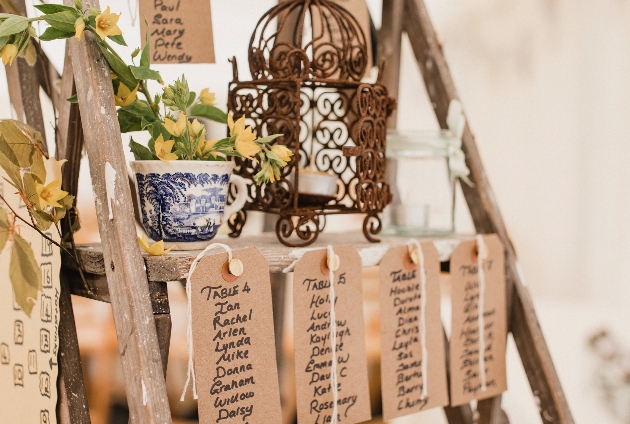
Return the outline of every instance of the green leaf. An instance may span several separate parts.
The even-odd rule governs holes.
[[[46,15],[42,18],[50,25],[55,28],[61,31],[68,33],[76,33],[75,25],[76,21],[80,16],[77,11],[72,8],[68,8],[71,10],[67,10],[60,12]]]
[[[30,166],[32,162],[32,157],[35,150],[34,139],[30,138],[35,136],[35,131],[31,128],[17,121],[9,120],[2,120],[0,123],[0,131],[17,160],[17,165],[22,168],[26,168]]]
[[[0,166],[7,174],[12,183],[16,188],[20,190],[23,188],[22,183],[20,172],[20,168],[17,163],[17,159],[15,155],[9,146],[4,139],[1,133],[0,135]]]
[[[275,139],[283,136],[283,134],[276,134],[272,135],[260,138],[255,141],[258,143],[268,143],[271,141]]]
[[[10,233],[10,226],[6,209],[0,207],[0,252],[3,250],[9,237]]]
[[[121,35],[112,35],[114,36],[109,36],[107,37],[116,43],[123,46],[127,46],[123,36]]]
[[[52,225],[53,221],[52,217],[47,213],[43,211],[30,208],[30,211],[34,218],[37,226],[40,231],[45,231],[49,229]]]
[[[16,302],[26,314],[30,317],[33,308],[37,301],[38,296],[38,292],[42,290],[41,270],[35,258],[33,250],[30,244],[18,234],[14,234],[14,242],[11,251],[9,275],[13,288]]]
[[[148,31],[149,26],[147,21],[145,19],[145,23],[147,27],[147,30],[145,36],[145,46],[142,50],[142,53],[140,63],[141,66],[148,68],[150,67],[150,42],[149,29]]]
[[[132,59],[137,57],[141,50],[140,48],[136,48],[132,53],[131,55]]]
[[[223,124],[227,123],[227,114],[219,109],[213,106],[209,106],[204,104],[197,104],[190,109],[190,116],[206,118]]]
[[[0,37],[0,50],[6,45],[9,39],[8,35],[3,37]]]
[[[138,84],[138,82],[127,65],[118,57],[111,52],[104,43],[97,38],[96,41],[109,64],[111,69],[121,82],[125,84],[130,90],[134,90]]]
[[[69,102],[72,103],[78,103],[78,99],[77,94],[75,94],[66,100]]]
[[[163,81],[159,72],[143,66],[128,66],[135,78],[143,80],[155,80],[159,82]]]
[[[59,39],[67,39],[75,36],[75,32],[70,32],[62,31],[58,29],[51,26],[46,29],[39,37],[40,40],[45,41],[49,41]]]
[[[190,107],[194,102],[196,98],[196,93],[194,92],[190,92],[188,101],[187,106],[188,107]]]
[[[118,119],[120,127],[122,133],[125,133],[137,131],[141,131],[142,129],[141,125],[138,122],[138,117],[130,113],[121,108],[117,110],[118,115]]]
[[[43,13],[48,14],[53,14],[61,12],[67,12],[67,11],[76,13],[76,9],[71,7],[61,5],[53,4],[37,4],[39,5],[34,5],[34,7]]]
[[[35,176],[31,173],[24,173],[23,178],[25,195],[28,200],[33,203],[34,207],[41,210],[41,208],[39,200],[39,196],[36,190],[36,183],[39,181],[36,181]]]
[[[131,139],[129,146],[133,155],[134,153],[135,160],[154,160],[152,152],[146,147],[138,143]]]
[[[0,27],[0,37],[6,36],[22,32],[28,28],[28,19],[24,17],[18,16],[12,16],[1,23]]]

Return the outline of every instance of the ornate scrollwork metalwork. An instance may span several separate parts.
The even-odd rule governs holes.
[[[240,236],[246,222],[247,218],[247,214],[245,210],[241,210],[230,217],[227,222],[228,226],[230,229],[229,237],[235,238]]]
[[[380,239],[373,237],[377,234],[379,234],[382,228],[382,224],[381,220],[379,216],[375,214],[376,215],[367,215],[363,222],[363,232],[366,238],[371,242],[380,242]]]
[[[253,81],[240,83],[236,74],[229,91],[228,108],[236,118],[244,115],[259,138],[276,132],[284,135],[271,143],[285,145],[295,153],[282,172],[279,180],[259,187],[254,183],[254,175],[261,169],[259,164],[235,159],[235,173],[250,180],[246,209],[280,214],[276,229],[279,240],[286,245],[303,246],[312,243],[323,228],[319,228],[323,215],[340,213],[366,213],[379,222],[378,226],[363,224],[366,237],[373,242],[381,226],[377,215],[392,198],[386,180],[386,119],[391,113],[394,103],[382,85],[360,83],[368,65],[366,39],[358,23],[350,13],[334,2],[327,0],[288,0],[271,9],[260,20],[250,42],[249,63]],[[338,176],[337,192],[335,198],[300,194],[298,171],[303,168]],[[347,156],[342,148],[350,146],[356,146]],[[311,24],[310,30],[304,30],[305,21]]]
[[[303,247],[312,244],[317,238],[320,232],[319,216],[315,213],[308,213],[300,216],[282,215],[281,214],[276,224],[276,233],[280,242],[291,247]],[[291,236],[297,236],[297,241]]]

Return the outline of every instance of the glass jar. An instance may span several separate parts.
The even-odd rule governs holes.
[[[449,168],[449,146],[459,146],[459,142],[449,130],[421,131],[401,131],[393,130],[388,132],[387,143],[387,164],[388,182],[394,198],[384,212],[385,233],[390,235],[409,236],[442,236],[454,233],[455,189],[456,178],[451,178],[451,172]]]

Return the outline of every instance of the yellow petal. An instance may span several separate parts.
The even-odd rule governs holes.
[[[78,18],[75,23],[75,38],[79,41],[81,41],[85,26],[85,22],[82,18]]]
[[[215,102],[216,98],[215,93],[210,92],[208,88],[204,88],[201,92],[200,97],[201,102],[206,105],[213,106]]]
[[[110,7],[108,6],[106,10],[100,14],[95,18],[95,29],[97,33],[103,41],[107,36],[120,35],[123,33],[117,25],[119,19],[121,14],[116,15],[110,12]]]
[[[132,92],[124,83],[120,83],[117,94],[115,97],[115,102],[117,106],[123,107],[128,106],[134,102],[137,98],[137,92],[139,88],[139,83]]]
[[[138,243],[142,249],[148,253],[153,256],[160,256],[165,254],[171,251],[174,247],[164,250],[164,241],[159,241],[151,246],[149,243],[145,235],[143,233],[142,237],[138,237]]]
[[[230,130],[230,136],[234,136],[233,130],[234,126],[234,124],[233,117],[231,113],[228,113],[227,121],[229,130]]]
[[[248,127],[243,130],[240,131],[237,136],[237,141],[246,142],[252,142],[256,140],[256,136],[253,133],[251,127]],[[236,125],[238,126],[238,122]]]
[[[8,64],[11,65],[14,60],[17,56],[18,52],[18,47],[14,44],[8,44],[6,45],[5,45],[1,53],[3,66]]]
[[[64,191],[60,189],[61,184],[61,180],[58,179],[53,181],[46,186],[38,183],[35,184],[36,191],[39,197],[40,207],[43,209],[48,206],[56,207],[60,208],[63,206],[57,202],[68,195],[68,192]]]
[[[261,151],[261,147],[255,143],[251,141],[240,141],[238,138],[235,143],[235,147],[238,153],[245,157],[249,159],[254,159],[251,157]]]
[[[196,137],[201,131],[205,131],[205,126],[196,119],[195,118],[191,124],[190,122],[190,129],[191,129],[194,136]]]
[[[177,160],[178,158],[176,154],[172,153],[172,149],[174,145],[174,140],[164,141],[162,135],[161,135],[155,140],[154,145],[156,156],[162,161],[168,163],[172,160]]]
[[[290,149],[283,145],[275,145],[271,147],[271,151],[282,161],[283,161],[283,165],[287,165],[285,164],[290,161],[290,159],[293,154]]]

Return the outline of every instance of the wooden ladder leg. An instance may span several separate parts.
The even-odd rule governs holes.
[[[132,198],[127,178],[127,170],[123,145],[116,113],[109,67],[91,33],[85,33],[82,42],[73,39],[67,40],[70,48],[87,153],[89,161],[106,272],[127,395],[131,423],[171,424],[172,420],[168,401],[156,328],[151,305],[148,282],[143,260],[137,244]],[[83,1],[85,7],[101,8],[98,0]],[[65,6],[74,6],[73,0],[64,0]]]
[[[166,378],[171,337],[172,323],[170,312],[170,307],[166,282],[153,282],[149,284],[154,287],[159,286],[159,290],[151,289],[151,299],[159,346],[164,376]],[[155,295],[156,292],[160,294]]]
[[[477,406],[477,410],[479,414],[478,420],[478,424],[510,424],[505,413],[501,408],[501,395],[495,397],[479,401]]]
[[[69,276],[61,272],[61,291],[59,295],[60,320],[58,329],[59,337],[59,347],[58,364],[59,368],[57,421],[61,424],[91,424],[87,396],[85,388],[82,370],[82,366],[71,299],[70,285],[68,280]]]
[[[488,180],[476,145],[473,133],[467,124],[463,137],[463,148],[474,187],[462,186],[476,229],[480,233],[497,233],[506,249],[506,260],[508,292],[512,291],[513,301],[507,305],[512,307],[512,319],[508,320],[533,392],[540,400],[540,414],[544,423],[565,423],[570,424],[574,422],[536,316],[532,302],[521,275],[516,255]],[[442,48],[431,22],[423,0],[405,0],[405,29],[408,34],[415,56],[422,74],[439,123],[442,128],[447,128],[446,118],[450,102],[458,97]]]

